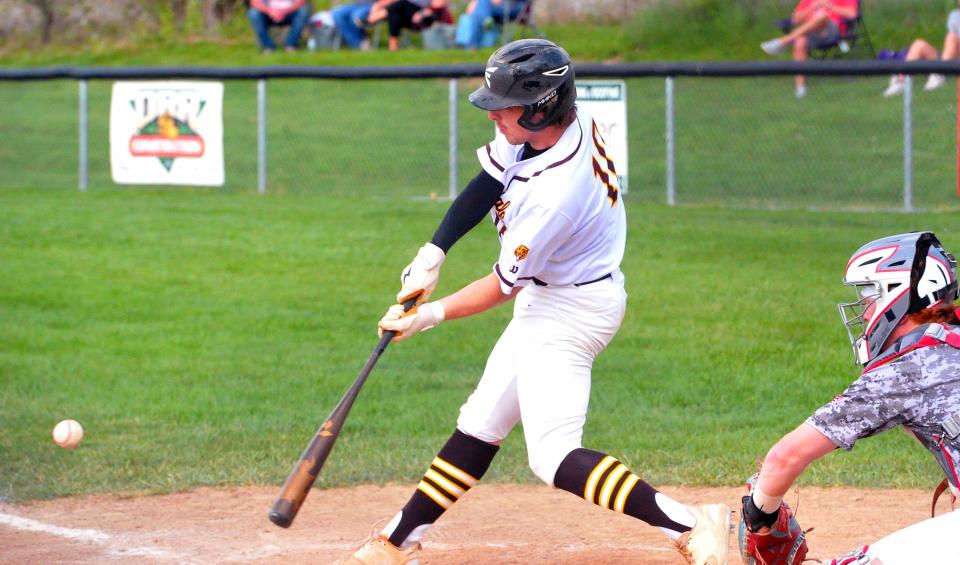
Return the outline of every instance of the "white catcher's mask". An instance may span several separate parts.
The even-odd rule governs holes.
[[[938,305],[944,301],[951,302],[958,297],[957,264],[953,256],[945,250],[932,232],[913,232],[880,239],[868,243],[854,253],[845,270],[843,284],[855,288],[856,302],[837,304],[853,347],[856,364],[866,364],[877,356],[893,330],[907,314]]]

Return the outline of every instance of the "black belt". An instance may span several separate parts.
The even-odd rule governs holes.
[[[602,281],[608,279],[612,279],[612,273],[608,273],[600,277],[589,281],[578,283],[574,283],[573,286],[578,287],[587,285]],[[535,277],[531,279],[537,286],[551,286],[551,285]]]

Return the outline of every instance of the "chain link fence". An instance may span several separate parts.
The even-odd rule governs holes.
[[[637,66],[612,66],[578,76],[626,77],[630,199],[652,203],[776,208],[845,209],[951,209],[960,207],[957,192],[957,90],[952,75],[943,89],[922,91],[925,75],[917,74],[907,98],[881,96],[889,76],[873,68],[867,73],[808,77],[808,96],[794,99],[791,75],[768,65],[759,73],[719,69],[719,76],[702,76],[702,71],[673,73],[661,67],[643,67],[648,76],[635,77]],[[386,198],[423,198],[446,195],[451,184],[451,148],[455,153],[456,186],[463,186],[479,169],[474,150],[490,140],[494,129],[484,113],[471,106],[465,98],[480,82],[480,67],[456,78],[456,132],[451,141],[450,119],[451,79],[443,76],[405,79],[286,78],[266,81],[266,192],[271,194],[320,193],[340,197],[361,193]],[[5,134],[0,141],[0,188],[77,189],[80,166],[78,144],[78,81],[62,80],[0,80],[0,128]],[[258,190],[258,80],[224,80],[224,131],[226,182],[222,188],[198,189],[246,192]],[[87,86],[88,190],[110,189],[109,128],[111,80],[88,80]],[[673,153],[668,152],[668,130],[673,140]],[[669,105],[667,83],[672,81]]]

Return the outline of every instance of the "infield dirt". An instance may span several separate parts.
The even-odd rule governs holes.
[[[412,484],[313,490],[291,529],[279,529],[266,519],[278,487],[203,489],[167,495],[145,496],[100,495],[41,501],[22,505],[0,504],[0,563],[207,563],[327,564],[345,555],[369,533],[372,525],[400,508],[412,491]],[[437,523],[424,540],[422,564],[674,564],[679,562],[671,543],[660,531],[634,519],[592,506],[569,494],[540,485],[480,485],[473,489]],[[815,528],[807,534],[812,556],[832,558],[929,516],[931,492],[919,490],[882,490],[804,487],[787,495],[787,502],[797,508],[802,528]],[[687,504],[722,502],[734,509],[734,523],[743,488],[691,488],[662,486],[661,491]],[[731,564],[738,563],[735,532],[730,538]],[[950,509],[943,496],[938,513]]]

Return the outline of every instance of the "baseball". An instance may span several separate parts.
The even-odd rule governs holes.
[[[83,437],[84,433],[83,427],[76,420],[68,419],[58,423],[53,430],[52,437],[56,444],[64,448],[74,448],[79,444]]]

